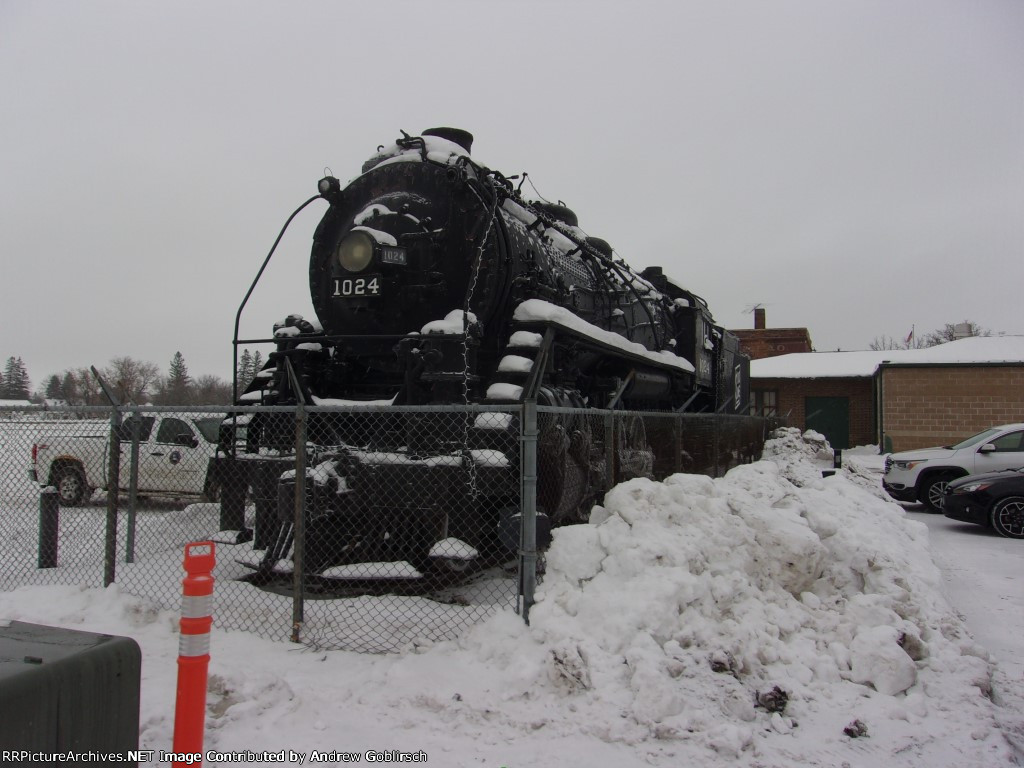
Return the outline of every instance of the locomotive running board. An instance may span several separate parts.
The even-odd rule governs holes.
[[[516,323],[515,329],[537,332],[543,330],[545,335],[545,342],[542,342],[542,349],[547,339],[548,332],[556,333],[563,337],[567,336],[582,343],[597,352],[616,356],[632,363],[638,368],[651,368],[673,374],[685,376],[694,376],[694,371],[683,368],[670,362],[664,362],[603,341],[587,334],[554,321],[536,320]],[[692,366],[690,362],[681,357],[679,359]]]

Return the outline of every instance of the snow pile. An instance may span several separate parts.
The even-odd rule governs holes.
[[[809,429],[802,434],[796,428],[783,428],[775,431],[765,444],[762,454],[763,459],[772,461],[779,466],[782,476],[797,485],[804,486],[822,477],[822,469],[834,467],[834,453],[823,434]]]
[[[850,733],[867,732],[892,762],[946,754],[952,739],[974,746],[971,751],[958,748],[958,765],[990,765],[1010,754],[994,722],[987,654],[975,646],[941,594],[940,576],[929,555],[925,526],[907,519],[901,508],[862,489],[841,475],[824,480],[815,461],[823,456],[822,440],[787,430],[767,447],[774,460],[738,467],[721,479],[678,474],[661,483],[639,478],[616,487],[592,513],[590,524],[558,528],[547,557],[548,571],[530,619],[537,667],[521,696],[552,695],[574,712],[574,725],[601,739],[637,744],[663,740],[694,751],[692,757],[755,755],[804,764],[833,764],[830,756],[853,752]],[[473,636],[482,650],[497,642],[479,629]],[[523,651],[508,647],[509,662]]]

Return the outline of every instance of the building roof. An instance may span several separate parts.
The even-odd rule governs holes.
[[[882,362],[904,365],[1024,363],[1024,335],[970,337],[923,349],[869,351],[795,353],[751,361],[751,379],[796,378],[841,378],[872,377]]]

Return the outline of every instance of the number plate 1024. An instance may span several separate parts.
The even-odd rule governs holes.
[[[382,280],[380,275],[371,274],[356,278],[343,278],[337,277],[333,278],[333,286],[332,297],[381,297]]]

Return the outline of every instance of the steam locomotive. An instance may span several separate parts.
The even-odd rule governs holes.
[[[734,336],[715,324],[705,300],[670,280],[657,266],[635,272],[604,240],[585,234],[572,210],[562,204],[526,201],[515,179],[479,164],[471,155],[472,135],[457,128],[434,128],[381,147],[347,186],[330,176],[319,180],[319,196],[330,205],[314,233],[308,281],[317,321],[292,315],[274,326],[275,349],[238,404],[328,406],[309,413],[308,438],[315,448],[307,493],[305,570],[325,580],[375,576],[358,563],[400,563],[415,575],[491,561],[515,549],[519,486],[519,415],[508,407],[528,399],[560,408],[740,414],[747,412],[749,363]],[[613,451],[622,476],[650,474],[658,452],[637,420],[612,439],[569,411],[546,418],[539,439],[541,537],[548,526],[579,520],[603,490],[599,469]],[[267,574],[287,560],[292,542],[293,506],[280,470],[295,441],[295,416],[271,411],[246,416],[245,442],[231,452],[257,497],[257,536],[266,552],[254,567]],[[408,412],[399,406],[462,406],[460,415]],[[357,406],[384,406],[371,417]]]

